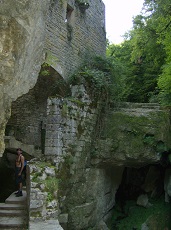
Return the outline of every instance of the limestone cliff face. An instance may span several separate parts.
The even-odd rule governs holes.
[[[10,115],[10,110],[11,102],[23,94],[27,93],[35,84],[37,80],[38,73],[43,59],[44,38],[45,22],[46,12],[48,8],[49,0],[20,0],[12,1],[14,0],[4,1],[4,0],[0,2],[0,35],[0,61],[1,65],[0,74],[0,109],[1,113],[0,122],[0,153],[2,153],[4,149],[4,144],[3,139],[5,126],[8,119]]]

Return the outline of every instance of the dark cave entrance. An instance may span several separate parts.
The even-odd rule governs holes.
[[[15,191],[15,160],[16,156],[15,153],[9,153],[6,149],[3,155],[0,159],[0,202],[4,202],[7,197],[14,191]]]
[[[0,202],[5,202],[5,201],[12,193],[18,189],[16,184],[15,175],[15,162],[17,155],[16,149],[14,148],[6,148],[4,152],[2,157],[0,159],[0,198]],[[34,158],[24,151],[23,150],[23,155],[27,161],[32,160],[30,159]],[[23,186],[26,186],[26,171],[24,170],[22,174],[23,182]]]
[[[146,166],[139,168],[132,168],[126,167],[123,172],[122,181],[116,193],[115,198],[116,203],[114,208],[113,213],[112,221],[110,225],[110,230],[120,230],[141,229],[143,224],[148,226],[147,230],[148,229],[159,229],[157,230],[166,229],[171,229],[171,206],[169,202],[170,197],[166,195],[166,176],[167,172],[171,172],[171,166],[168,157],[170,153],[164,152],[161,158],[161,164],[151,165]]]

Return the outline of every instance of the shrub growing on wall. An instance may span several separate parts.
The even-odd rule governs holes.
[[[75,85],[84,84],[93,100],[105,100],[105,102],[113,101],[117,101],[121,100],[120,95],[118,94],[120,86],[120,80],[115,75],[115,67],[114,67],[110,58],[105,58],[98,56],[94,57],[89,57],[85,63],[70,77],[69,82],[70,84]]]

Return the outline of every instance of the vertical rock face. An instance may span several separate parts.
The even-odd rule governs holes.
[[[23,94],[27,93],[29,89],[35,85],[42,61],[43,57],[44,40],[44,36],[46,11],[48,7],[49,0],[40,0],[36,1],[32,0],[21,0],[11,1],[13,0],[6,1],[2,0],[0,3],[0,35],[0,62],[1,66],[0,73],[0,99],[1,97],[0,108],[1,113],[0,122],[0,153],[2,153],[4,149],[3,136],[6,123],[10,115],[10,110],[11,102]]]

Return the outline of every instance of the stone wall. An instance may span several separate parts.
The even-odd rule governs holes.
[[[62,216],[68,216],[68,218],[65,222],[69,229],[85,229],[89,227],[93,227],[102,220],[106,220],[111,215],[111,210],[115,203],[115,195],[121,180],[123,169],[122,167],[108,168],[103,167],[99,168],[94,168],[91,163],[92,145],[95,135],[96,124],[97,120],[98,108],[93,107],[93,104],[83,85],[72,87],[72,98],[66,99],[50,98],[48,101],[48,113],[47,117],[45,153],[46,159],[52,160],[58,169],[58,176],[60,179],[60,183],[58,195],[60,211],[59,220],[64,225]],[[82,98],[79,97],[81,92]]]
[[[59,1],[54,1],[50,8],[46,24],[46,42],[47,56],[46,61],[50,64],[66,79],[89,55],[105,55],[106,45],[105,38],[106,40],[105,29],[105,8],[103,2],[100,0],[89,0],[89,8],[83,13],[78,6],[77,1],[71,0],[65,1],[67,0]],[[71,11],[69,16],[67,16],[67,9]]]
[[[46,133],[45,154],[48,158],[55,159],[59,158],[59,162],[61,162],[61,158],[63,159],[65,156],[72,155],[72,151],[77,152],[83,152],[85,147],[86,146],[91,143],[91,138],[92,132],[96,123],[97,111],[95,108],[90,108],[91,101],[85,90],[84,86],[79,86],[73,87],[72,92],[73,90],[71,99],[63,98],[57,98],[53,97],[48,99],[47,118]],[[80,91],[83,96],[84,97],[79,100],[76,95],[79,95]]]

